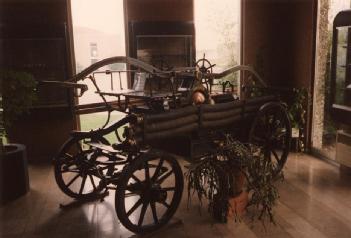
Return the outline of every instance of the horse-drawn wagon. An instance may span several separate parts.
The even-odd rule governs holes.
[[[274,174],[278,174],[285,164],[289,150],[291,134],[290,123],[284,107],[275,96],[244,97],[250,88],[244,81],[242,85],[235,85],[230,81],[222,81],[219,92],[214,92],[216,81],[238,71],[251,75],[259,88],[267,88],[266,84],[252,68],[247,66],[236,66],[219,73],[212,72],[213,67],[207,59],[200,59],[195,67],[176,68],[167,70],[161,70],[132,58],[124,57],[114,57],[97,62],[67,81],[59,84],[74,88],[82,94],[87,89],[85,85],[77,82],[84,79],[91,81],[96,93],[100,95],[109,114],[115,110],[123,112],[125,116],[116,122],[106,123],[104,127],[87,132],[73,131],[54,159],[55,176],[58,186],[65,194],[78,200],[93,197],[111,189],[116,189],[115,202],[116,213],[122,224],[131,231],[138,233],[152,231],[167,223],[176,211],[181,200],[184,182],[182,170],[177,160],[176,154],[180,154],[191,163],[198,161],[212,153],[227,133],[240,141],[253,143],[261,147],[265,158],[275,163]],[[111,75],[111,83],[114,75],[120,76],[122,71],[128,74],[134,85],[128,90],[122,90],[121,78],[118,90],[104,91],[100,89],[95,76],[99,74]],[[124,63],[129,66],[124,70],[100,70],[105,66],[114,63]],[[117,140],[111,143],[103,136],[114,132]],[[188,153],[184,153],[184,143],[190,143]],[[116,97],[115,103],[108,102],[105,97]]]

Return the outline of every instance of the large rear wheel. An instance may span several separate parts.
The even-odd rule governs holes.
[[[249,135],[249,142],[262,147],[265,158],[271,160],[274,166],[273,176],[277,176],[283,168],[288,156],[290,148],[291,138],[291,127],[289,119],[285,109],[281,104],[275,103],[270,103],[263,106],[258,113],[257,117],[254,119]]]

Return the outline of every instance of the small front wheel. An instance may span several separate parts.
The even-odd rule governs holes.
[[[125,167],[122,173],[123,175],[118,183],[115,201],[115,206],[118,218],[125,227],[131,231],[137,233],[141,233],[150,232],[156,230],[167,223],[172,217],[176,211],[180,203],[183,189],[183,173],[178,163],[175,158],[164,153],[148,153],[142,155],[130,164]]]
[[[76,138],[71,138],[64,144],[54,162],[54,167],[55,179],[60,189],[67,195],[76,199],[85,199],[97,195],[103,188],[99,185],[101,180],[101,176],[96,164],[97,159],[103,157],[102,152],[90,147],[88,142],[99,142],[104,144],[108,144],[107,140],[102,137],[100,138],[86,138],[82,139]]]

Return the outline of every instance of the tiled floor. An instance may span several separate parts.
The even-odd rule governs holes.
[[[230,221],[226,224],[214,224],[204,207],[200,215],[198,201],[193,197],[191,208],[187,209],[187,195],[184,191],[182,202],[175,216],[167,226],[154,233],[146,235],[146,237],[242,237],[251,238],[258,237],[281,237],[311,238],[316,237],[320,238],[329,237],[342,238],[351,237],[351,175],[340,175],[339,168],[335,166],[307,155],[291,154],[285,169],[285,181],[277,185],[279,187],[280,197],[275,213],[277,225],[267,223],[265,229],[260,222],[250,223],[249,213],[239,222]],[[114,191],[103,202],[97,201],[63,210],[59,208],[59,203],[68,203],[72,200],[64,195],[58,188],[55,182],[51,166],[37,166],[30,166],[31,190],[29,194],[5,206],[0,209],[0,237],[4,238],[71,237],[138,237],[125,229],[118,221],[114,207]]]

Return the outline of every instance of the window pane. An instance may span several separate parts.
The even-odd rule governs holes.
[[[196,56],[197,60],[201,59],[205,57],[209,61],[211,65],[216,64],[212,69],[212,72],[221,72],[230,67],[240,64],[240,0],[194,0],[195,18],[196,46]],[[212,92],[221,92],[223,89],[221,85],[226,84],[226,82],[230,82],[233,87],[235,93],[239,96],[239,72],[236,72],[225,77],[214,81],[214,85],[212,88]],[[204,60],[199,63],[198,67],[209,67],[207,62]],[[231,90],[229,86],[227,89]]]
[[[76,73],[78,73],[92,64],[109,57],[126,55],[125,46],[125,38],[124,15],[123,0],[106,0],[102,1],[90,0],[71,0],[75,57],[76,63]],[[100,73],[102,74],[96,74],[95,78],[98,85],[102,91],[111,91],[112,89],[116,91],[127,88],[127,76],[125,72],[121,73],[115,72],[111,74]],[[95,113],[80,116],[82,130],[89,130],[103,126],[107,118],[107,113]],[[94,103],[102,102],[101,97],[97,94],[94,86],[90,80],[86,79],[81,83],[87,84],[89,90],[84,95],[78,99],[80,105]],[[126,64],[112,64],[101,68],[97,71],[116,70],[125,70]],[[116,97],[108,97],[107,100],[116,100]],[[122,88],[119,81],[122,80]],[[113,79],[111,82],[111,75]]]
[[[92,58],[100,60],[108,57],[125,55],[125,34],[124,23],[123,0],[105,0],[102,2],[94,0],[71,0],[72,8],[72,14],[74,38],[75,53],[77,68],[78,72],[78,67],[85,68],[89,66]]]
[[[347,61],[346,63],[347,55],[347,44],[348,32],[349,28],[347,27],[340,27],[336,30],[338,31],[337,45],[337,49],[336,56],[337,54],[336,63],[336,85],[335,99],[334,99],[336,104],[345,104],[345,98],[344,91],[346,87],[346,75]]]
[[[204,54],[211,63],[216,65],[214,69],[215,72],[221,71],[231,66],[239,64],[240,60],[240,0],[194,0],[196,41],[196,59],[202,58]]]

